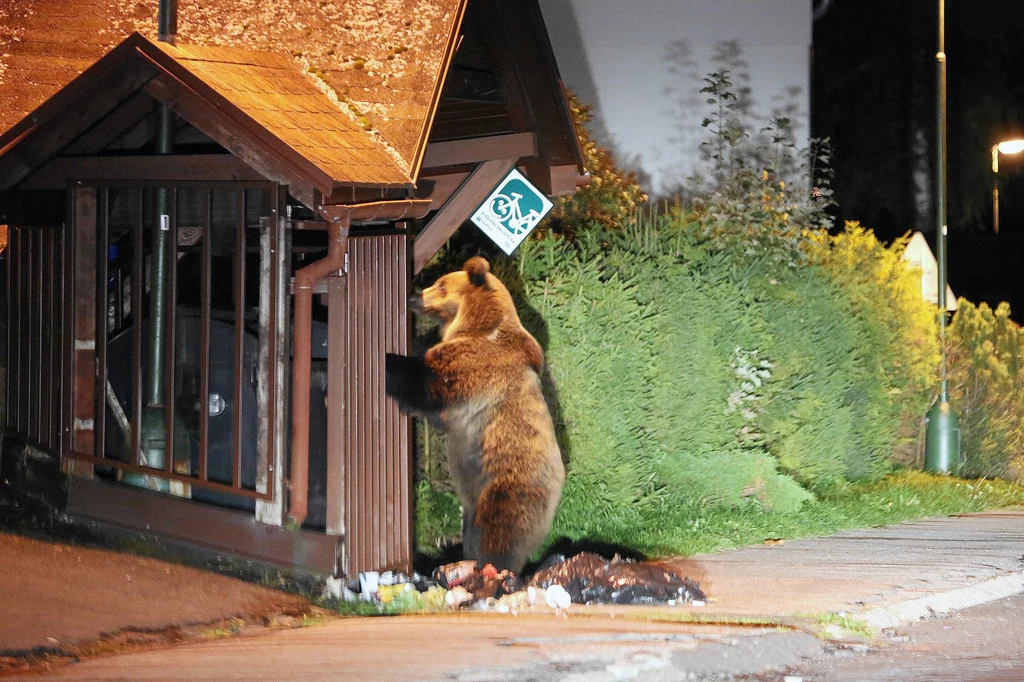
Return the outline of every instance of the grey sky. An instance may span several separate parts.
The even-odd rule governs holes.
[[[690,173],[697,158],[702,111],[682,111],[665,90],[680,80],[670,74],[665,56],[671,42],[683,40],[690,46],[695,66],[686,70],[702,76],[714,69],[710,59],[718,41],[738,40],[749,68],[751,91],[759,111],[767,116],[778,103],[771,100],[792,85],[800,88],[797,138],[806,138],[811,34],[811,0],[560,0],[540,0],[564,82],[595,107],[610,141],[624,157],[639,157],[640,166],[651,175],[654,190],[664,182]],[[684,84],[695,94],[699,86]]]

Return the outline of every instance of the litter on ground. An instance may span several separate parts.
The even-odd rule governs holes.
[[[515,614],[523,610],[546,606],[560,613],[577,604],[703,605],[708,599],[696,583],[665,568],[616,556],[609,560],[593,553],[584,552],[568,558],[559,554],[552,555],[526,582],[510,571],[499,571],[490,563],[478,568],[477,562],[469,560],[442,565],[428,578],[415,572],[411,577],[399,572],[364,572],[346,585],[339,596],[347,600],[362,600],[401,609],[430,611],[469,609]]]

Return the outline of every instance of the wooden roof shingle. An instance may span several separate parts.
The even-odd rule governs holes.
[[[254,121],[339,183],[401,186],[412,182],[397,156],[365,131],[353,118],[343,111],[286,57],[231,48],[176,45],[156,42],[151,45],[159,49]]]
[[[177,47],[160,47],[233,103],[321,167],[352,163],[351,175],[386,166],[379,157],[384,153],[407,180],[415,177],[426,145],[429,124],[455,44],[467,0],[290,0],[285,4],[258,0],[179,0]],[[0,136],[135,31],[155,41],[158,0],[0,0]],[[345,161],[337,154],[339,148],[351,153]],[[326,109],[345,115],[347,123]]]

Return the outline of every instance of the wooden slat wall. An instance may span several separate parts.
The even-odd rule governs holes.
[[[412,460],[409,420],[384,393],[384,360],[386,352],[405,354],[409,351],[408,297],[410,272],[409,265],[408,238],[404,233],[378,236],[350,236],[348,244],[349,261],[345,317],[345,365],[346,446],[344,512],[345,542],[343,569],[349,576],[368,570],[398,569],[408,572],[412,569]]]
[[[27,443],[55,455],[61,455],[62,376],[64,365],[64,259],[63,229],[59,227],[27,227],[11,226],[9,230],[8,261],[6,289],[8,318],[7,323],[7,407],[5,421],[6,431]]]

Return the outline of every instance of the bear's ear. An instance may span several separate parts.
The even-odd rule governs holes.
[[[487,280],[486,276],[490,271],[490,266],[487,260],[481,257],[477,256],[467,260],[464,266],[464,270],[469,274],[469,281],[476,286],[487,287]]]

